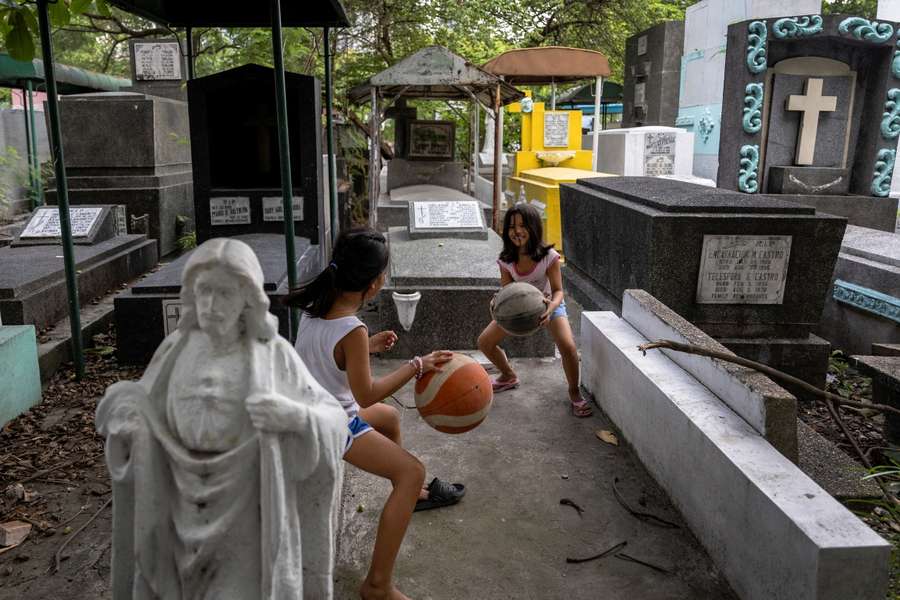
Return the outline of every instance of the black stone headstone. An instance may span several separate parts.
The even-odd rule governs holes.
[[[255,233],[283,233],[281,178],[273,69],[252,64],[188,81],[189,108],[194,180],[196,225],[198,244],[212,237],[232,236]],[[320,85],[317,78],[286,72],[286,81],[292,181],[294,198],[303,198],[300,211],[295,210],[295,234],[317,243],[319,239],[319,213],[323,206]]]

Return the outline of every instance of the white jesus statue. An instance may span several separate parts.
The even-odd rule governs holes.
[[[291,345],[277,334],[275,318],[269,312],[261,266],[251,248],[238,240],[221,238],[209,240],[194,251],[183,270],[181,294],[182,316],[176,331],[163,340],[141,380],[112,384],[97,407],[97,430],[106,437],[106,457],[114,487],[113,600],[290,600],[332,598],[333,543],[342,472],[342,454],[347,436],[347,417],[340,404],[313,379]]]

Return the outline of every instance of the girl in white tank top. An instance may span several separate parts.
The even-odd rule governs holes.
[[[413,511],[454,504],[463,496],[465,487],[460,484],[448,484],[435,477],[427,487],[423,487],[425,472],[423,465],[400,445],[400,422],[398,410],[381,402],[411,380],[439,367],[451,358],[451,352],[437,351],[423,357],[415,357],[394,372],[376,379],[371,374],[369,354],[389,350],[398,339],[393,331],[380,332],[370,338],[366,327],[356,314],[366,301],[374,297],[383,285],[389,256],[384,236],[368,228],[342,232],[335,244],[333,261],[314,281],[288,297],[287,303],[303,311],[296,343],[298,353],[314,378],[340,401],[348,416],[348,439],[344,457],[346,461],[366,471],[389,479],[393,485],[393,491],[386,502],[375,542],[370,570],[359,592],[363,599],[389,596],[393,594],[392,567]]]

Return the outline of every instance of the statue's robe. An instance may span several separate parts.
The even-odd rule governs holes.
[[[228,553],[260,551],[259,559],[246,562],[259,564],[260,591],[253,596],[262,600],[332,599],[335,528],[342,476],[342,456],[347,434],[347,417],[337,400],[315,381],[288,342],[277,335],[272,340],[246,340],[251,373],[248,392],[276,392],[306,407],[306,426],[303,432],[267,433],[258,431],[230,451],[214,454],[192,452],[185,448],[167,422],[166,411],[170,377],[176,360],[191,360],[180,354],[188,338],[179,330],[165,338],[139,382],[120,382],[110,387],[98,406],[96,420],[98,431],[107,438],[106,457],[113,484],[113,600],[204,600],[210,596],[208,579],[215,576],[216,560],[223,538],[229,542]],[[235,547],[227,533],[235,528],[260,533],[243,548]],[[120,410],[137,396],[137,415]]]

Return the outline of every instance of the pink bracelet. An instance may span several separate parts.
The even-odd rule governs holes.
[[[423,362],[420,356],[416,356],[408,362],[413,365],[416,371],[414,376],[416,380],[420,380],[423,375]]]

